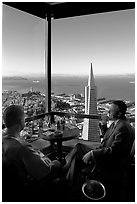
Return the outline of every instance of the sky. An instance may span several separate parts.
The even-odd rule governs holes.
[[[64,19],[52,20],[52,74],[57,74],[88,75],[90,67],[92,62],[94,75],[127,74],[135,74],[135,9],[130,10],[113,12],[76,17]],[[36,74],[44,74],[45,58],[45,51],[47,36],[47,22],[42,19],[10,7],[3,5],[2,8],[2,76],[22,76]]]

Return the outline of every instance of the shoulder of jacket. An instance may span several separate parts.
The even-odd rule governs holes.
[[[4,138],[3,138],[2,142],[2,146],[7,148],[8,149],[12,149],[10,150],[16,149],[20,149],[22,146],[22,144],[17,140],[13,138],[10,138],[6,137]]]
[[[124,126],[130,125],[129,121],[126,119],[120,119],[117,123],[117,125],[123,125],[121,126],[126,125]]]
[[[132,127],[131,126],[128,120],[119,120],[119,121],[116,126],[117,129],[121,129],[125,130],[129,129],[128,130]]]

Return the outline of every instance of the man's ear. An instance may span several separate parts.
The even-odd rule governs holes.
[[[117,116],[120,118],[122,114],[121,112],[118,112]]]

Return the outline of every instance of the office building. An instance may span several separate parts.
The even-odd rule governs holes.
[[[91,67],[88,82],[88,84],[85,88],[85,114],[97,114],[97,89],[95,85],[93,71],[92,67],[92,63],[91,62]],[[99,129],[98,123],[99,123],[98,119],[89,119],[85,118],[84,121],[83,127],[82,138],[85,140],[89,140],[95,142],[100,142]]]

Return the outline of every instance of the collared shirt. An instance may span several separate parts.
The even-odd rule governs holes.
[[[120,119],[116,119],[118,120],[114,121],[115,125],[116,127],[116,125]]]

